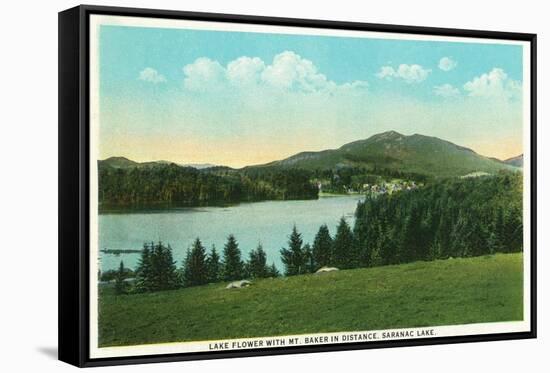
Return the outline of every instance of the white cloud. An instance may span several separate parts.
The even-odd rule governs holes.
[[[444,85],[434,86],[434,90],[435,95],[447,98],[457,97],[461,95],[459,89],[450,84],[442,84]]]
[[[147,67],[139,73],[139,79],[145,81],[153,83],[161,83],[166,82],[166,78],[156,70],[150,67]]]
[[[382,78],[390,79],[397,76],[397,72],[395,71],[393,67],[389,66],[382,66],[380,70],[377,74],[377,77]]]
[[[492,98],[499,98],[508,99],[520,97],[522,89],[521,82],[510,79],[503,69],[499,68],[493,68],[490,72],[483,74],[464,84],[463,88],[467,91],[469,96],[473,97]]]
[[[197,58],[194,63],[184,66],[183,71],[186,76],[184,80],[184,86],[190,90],[201,91],[206,91],[216,87],[218,85],[225,79],[225,69],[218,62],[205,57]]]
[[[441,70],[445,71],[449,71],[455,68],[458,64],[456,61],[449,57],[445,57],[441,58],[438,65]]]
[[[306,93],[323,92],[321,91],[334,92],[344,90],[364,90],[368,83],[364,81],[356,81],[338,84],[328,79],[324,74],[320,73],[312,61],[304,58],[292,51],[284,51],[274,57],[272,63],[268,65],[261,58],[243,56],[229,62],[225,68],[218,62],[204,57],[197,59],[194,63],[184,66],[183,70],[185,75],[184,85],[187,89],[196,90],[248,88],[255,87]]]
[[[400,64],[397,70],[390,66],[385,66],[381,67],[380,71],[376,74],[379,78],[388,80],[397,79],[401,79],[408,83],[419,83],[425,80],[431,71],[430,69],[426,69],[419,65],[415,64],[410,65],[406,64]]]
[[[227,65],[226,74],[229,81],[235,84],[244,85],[257,84],[260,80],[262,71],[265,69],[265,64],[260,58],[256,57],[252,58],[244,56],[232,61]]]
[[[291,51],[286,51],[275,56],[272,64],[266,67],[262,74],[262,80],[275,87],[286,88],[293,88],[298,90],[308,92],[316,91],[327,87],[328,81],[325,75],[318,72],[316,67],[311,61],[306,59]]]

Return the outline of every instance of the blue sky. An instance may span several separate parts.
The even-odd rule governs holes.
[[[100,94],[101,104],[100,157],[121,155],[138,160],[166,159],[181,162],[207,162],[238,167],[285,157],[300,151],[332,148],[391,129],[408,134],[419,133],[436,136],[470,147],[482,154],[503,158],[521,153],[522,113],[522,47],[515,45],[376,39],[131,27],[103,25],[100,30]]]

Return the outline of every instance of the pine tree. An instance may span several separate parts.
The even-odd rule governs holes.
[[[436,236],[431,244],[430,243],[428,254],[428,259],[431,260],[435,260],[441,258],[442,252],[442,248],[441,243],[438,237],[439,236]]]
[[[369,213],[367,212],[366,202],[359,202],[357,206],[355,214],[356,218],[353,230],[353,234],[359,257],[359,265],[362,267],[367,267],[375,265],[372,261],[373,258],[378,258],[379,251],[376,246],[376,237],[373,237],[373,222],[369,219],[365,218]]]
[[[154,271],[156,275],[156,290],[169,290],[177,288],[179,284],[178,281],[176,262],[173,260],[172,249],[170,245],[164,246],[160,241],[155,247],[155,255],[156,257],[154,261],[157,265]]]
[[[280,251],[281,255],[281,259],[285,267],[285,275],[289,276],[301,274],[305,272],[304,258],[303,254],[302,245],[303,241],[300,232],[299,234],[296,227],[294,224],[288,243],[288,249],[283,247]]]
[[[489,254],[493,254],[497,252],[498,252],[498,241],[496,235],[494,231],[490,231],[492,232],[489,232],[487,240],[488,252]]]
[[[119,269],[116,275],[115,280],[115,294],[118,295],[126,294],[127,292],[127,283],[123,280],[125,280],[125,270],[123,261],[121,261],[119,267]]]
[[[188,247],[185,254],[181,268],[178,271],[179,285],[185,287],[187,283],[186,274],[186,268],[188,268],[191,260],[191,249],[192,248]]]
[[[268,277],[279,277],[280,275],[280,273],[276,267],[274,263],[271,263],[273,264],[269,267],[268,268]]]
[[[416,257],[415,260],[425,260],[430,259],[432,253],[431,251],[434,238],[434,217],[431,209],[428,209],[422,217],[419,229],[420,230],[418,240]]]
[[[244,276],[244,268],[243,263],[241,259],[241,253],[236,240],[234,236],[230,234],[224,247],[223,254],[223,277],[225,281],[230,281],[242,279]]]
[[[313,273],[317,270],[317,266],[315,262],[312,249],[309,243],[306,243],[303,248],[304,263],[305,269],[305,273]]]
[[[469,220],[470,224],[469,223],[468,244],[468,256],[478,256],[483,255],[489,253],[488,244],[487,234],[479,222],[478,218],[474,218]]]
[[[151,253],[149,245],[145,243],[143,247],[136,271],[136,283],[135,288],[136,292],[147,292],[152,290],[151,287],[152,266],[151,265]]]
[[[504,252],[518,252],[523,250],[523,232],[522,213],[518,209],[510,208],[506,212],[502,212],[503,217],[502,230],[501,237],[503,237],[504,245]]]
[[[333,244],[333,249],[334,263],[338,268],[345,269],[358,267],[358,258],[354,244],[353,235],[349,226],[344,218],[342,217],[338,226],[336,235]]]
[[[460,257],[467,256],[468,250],[468,239],[467,235],[468,233],[467,220],[462,213],[462,211],[460,211],[457,219],[451,231],[450,244],[451,249],[450,252],[450,257]]]
[[[399,263],[409,262],[420,259],[422,255],[421,241],[422,234],[420,216],[418,206],[411,206],[407,217],[405,220],[403,230],[402,229],[401,245],[399,245]]]
[[[400,257],[399,259],[398,243],[395,236],[395,228],[390,228],[389,224],[383,224],[385,225],[377,224],[378,233],[378,237],[377,248],[372,252],[374,253],[378,252],[379,258],[378,263],[383,265],[394,264],[399,263]],[[372,262],[373,260],[373,265],[377,265],[376,262],[376,258],[373,254]]]
[[[260,243],[257,248],[249,253],[249,259],[247,265],[247,271],[249,276],[255,278],[263,278],[268,277],[269,273],[269,269],[266,263],[267,257],[265,251]]]
[[[315,237],[312,250],[313,259],[315,264],[316,269],[324,266],[328,266],[332,263],[333,249],[333,242],[326,224],[323,224],[319,229],[319,230]]]
[[[175,261],[173,259],[171,245],[165,246],[160,242],[155,245],[152,241],[150,245],[145,244],[141,256],[136,272],[136,291],[143,292],[166,290],[177,288],[179,284]]]
[[[438,244],[439,248],[439,258],[445,259],[452,256],[452,251],[451,236],[453,229],[453,225],[447,207],[442,212],[440,218],[439,224],[436,231],[434,242]]]
[[[206,251],[199,238],[196,238],[191,249],[188,253],[188,256],[185,261],[186,265],[184,269],[184,282],[185,286],[196,286],[206,284],[208,281],[208,270],[206,260]]]
[[[220,258],[218,254],[214,245],[213,244],[211,250],[206,260],[207,268],[207,272],[208,282],[212,283],[220,281],[222,267],[221,265]]]
[[[503,208],[499,208],[496,213],[491,227],[491,231],[489,234],[489,238],[488,242],[490,251],[494,253],[499,252],[505,252],[505,238],[506,240],[504,229],[504,217]]]

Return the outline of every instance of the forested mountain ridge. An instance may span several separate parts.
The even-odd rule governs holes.
[[[104,167],[120,168],[127,169],[125,168],[142,167],[152,167],[160,165],[165,165],[174,164],[181,167],[189,167],[197,169],[203,169],[216,167],[218,166],[213,164],[207,163],[197,163],[181,164],[169,161],[162,160],[158,161],[141,162],[137,162],[121,156],[114,156],[106,159],[98,161],[98,164]]]
[[[201,170],[191,167],[184,167],[173,164],[158,163],[146,166],[115,167],[100,161],[98,169],[99,187],[98,193],[100,210],[107,210],[111,208],[181,206],[193,206],[267,200],[315,199],[318,195],[318,187],[312,182],[310,173],[299,170],[266,170],[259,172],[238,171],[225,167],[217,167]]]
[[[268,167],[297,168],[311,170],[322,170],[349,167],[360,167],[369,169],[380,168],[409,173],[413,173],[436,177],[462,176],[474,172],[481,172],[494,173],[500,170],[515,170],[514,166],[495,159],[485,157],[468,148],[434,137],[417,134],[407,136],[394,131],[390,131],[374,135],[366,139],[353,142],[344,145],[337,149],[326,150],[315,152],[302,152],[282,160],[272,162],[258,167]]]
[[[504,160],[503,162],[509,165],[511,165],[517,167],[523,167],[523,154],[520,154],[520,155]]]

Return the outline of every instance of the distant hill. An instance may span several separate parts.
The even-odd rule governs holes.
[[[207,163],[197,163],[181,164],[169,161],[162,160],[158,161],[141,162],[136,162],[120,156],[117,156],[98,161],[99,164],[103,166],[108,166],[114,168],[124,168],[141,167],[139,168],[148,167],[152,167],[158,165],[164,165],[175,164],[182,167],[189,167],[197,169],[203,169],[210,168],[218,166],[213,164]]]
[[[135,167],[140,165],[139,163],[128,159],[124,157],[111,157],[104,160],[97,161],[99,165],[109,166],[113,168],[126,168]]]
[[[315,152],[302,152],[285,159],[254,167],[276,167],[312,170],[327,169],[336,169],[344,167],[375,167],[435,176],[461,176],[476,172],[494,173],[500,170],[517,170],[516,166],[483,156],[470,149],[438,138],[416,134],[407,136],[394,131],[389,131],[374,135],[366,139],[353,142],[344,145],[337,149],[326,150]]]
[[[503,162],[509,165],[511,165],[517,167],[523,167],[523,154],[504,160]]]

